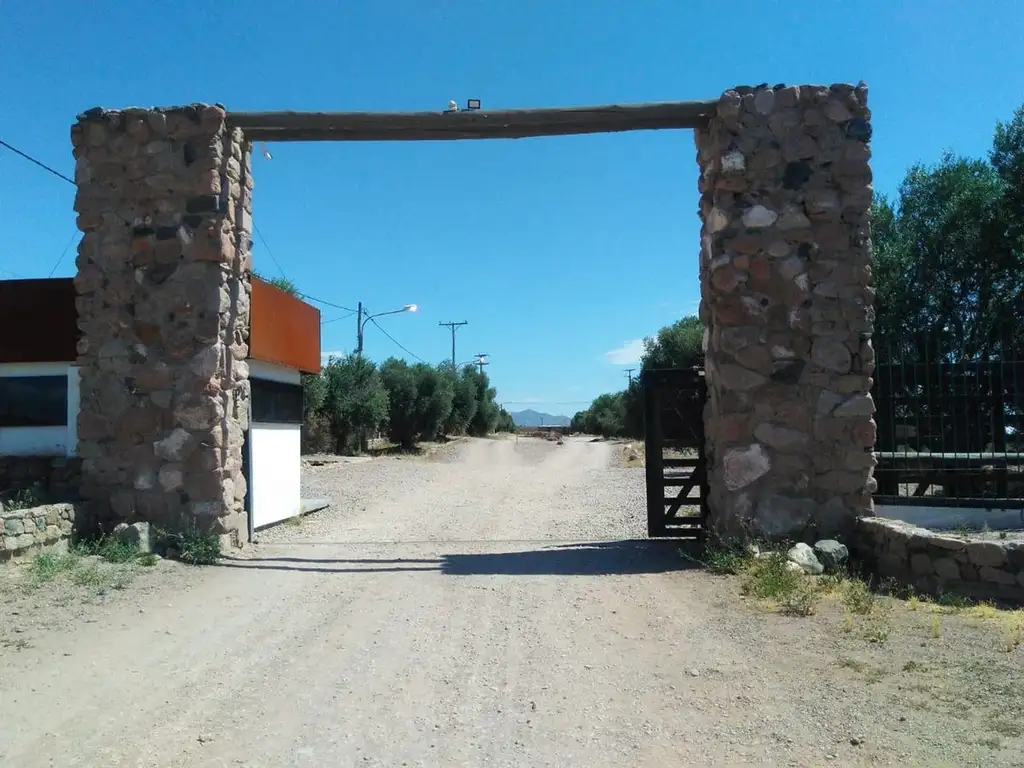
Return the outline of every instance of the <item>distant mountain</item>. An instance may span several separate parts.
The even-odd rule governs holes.
[[[531,409],[514,412],[510,414],[516,425],[520,427],[553,426],[568,426],[571,422],[571,418],[563,415],[554,415],[535,411]]]

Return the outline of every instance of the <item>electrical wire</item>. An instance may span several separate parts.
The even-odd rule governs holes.
[[[52,277],[60,265],[71,246],[79,235],[80,233],[76,231],[68,242],[58,259],[50,271],[48,277]]]
[[[8,143],[0,139],[0,145],[59,178],[73,185],[77,186],[74,180]],[[67,253],[78,234],[77,230],[72,236],[62,252],[56,263],[51,270],[48,277],[52,277]],[[1,270],[8,274],[15,274],[7,270]]]
[[[0,139],[0,145],[38,166],[59,178],[71,184],[76,185],[74,180],[17,148]],[[277,258],[259,227],[257,223],[253,220],[253,227],[262,244],[282,275],[287,278],[286,274]],[[301,297],[308,300],[354,314],[355,309],[316,298],[300,292]],[[57,262],[51,271],[50,276],[54,274],[74,241],[76,235],[73,235],[71,240],[65,248]],[[1,270],[6,273],[14,275],[14,273],[7,270]]]
[[[426,363],[424,359],[415,354],[399,342],[392,336],[381,326],[377,323],[376,319],[371,318],[371,322],[388,338],[401,349],[419,362]]]
[[[320,322],[322,326],[343,320],[347,319],[356,314],[356,311],[350,311],[349,313],[343,316]]]
[[[74,180],[42,162],[4,141],[0,138],[0,146],[4,147],[45,170],[63,180],[73,185],[76,184]]]
[[[352,308],[313,297],[307,294],[299,292],[300,297],[317,303],[354,314],[358,311]]]
[[[271,258],[283,277],[288,278],[280,264],[255,221],[253,219],[253,227],[254,229]]]

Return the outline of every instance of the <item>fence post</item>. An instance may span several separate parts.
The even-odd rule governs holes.
[[[644,411],[645,427],[645,460],[648,536],[653,538],[663,536],[665,532],[664,499],[665,495],[664,484],[662,419],[661,421],[662,394],[649,372],[644,372],[642,380],[645,405]]]

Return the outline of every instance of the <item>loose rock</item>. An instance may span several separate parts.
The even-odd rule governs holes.
[[[826,572],[839,572],[846,564],[849,557],[849,552],[847,547],[838,541],[831,539],[827,539],[816,542],[814,546],[814,554],[823,567]]]
[[[789,561],[799,566],[803,572],[813,575],[819,575],[824,572],[824,568],[815,555],[811,547],[804,543],[798,543],[791,548],[788,553],[788,557]]]

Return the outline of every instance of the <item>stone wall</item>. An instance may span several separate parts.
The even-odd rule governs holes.
[[[8,498],[21,491],[29,490],[42,499],[49,501],[71,501],[78,498],[81,479],[81,461],[77,458],[42,456],[2,456],[0,460],[0,499]]]
[[[65,545],[72,534],[76,518],[76,510],[74,504],[64,503],[15,510],[5,509],[0,505],[0,561],[6,560],[13,556],[48,545]]]
[[[891,578],[924,594],[954,593],[981,600],[997,600],[1024,604],[1024,539],[1000,540],[989,534],[982,539],[933,532],[901,521],[875,517],[858,520],[853,540],[852,555],[872,573],[881,578]]]
[[[80,331],[81,407],[78,425],[78,446],[90,524],[109,528],[118,522],[149,521],[174,530],[192,524],[223,535],[226,544],[244,541],[247,524],[242,505],[246,488],[241,469],[241,449],[248,408],[247,344],[251,265],[251,181],[249,148],[239,133],[228,128],[223,107],[200,105],[169,109],[89,110],[70,130],[76,163],[78,225],[84,234],[79,249],[75,282]]]
[[[700,180],[702,226],[700,264],[708,394],[705,418],[709,461],[710,523],[720,534],[811,540],[847,534],[858,516],[872,513],[874,421],[870,391],[875,360],[870,340],[873,323],[869,210],[872,192],[868,142],[871,135],[866,86],[838,85],[740,88],[723,93],[715,117],[696,134]]]

